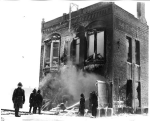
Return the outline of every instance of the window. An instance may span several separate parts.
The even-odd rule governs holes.
[[[90,56],[94,54],[94,34],[90,35],[89,36],[89,46],[88,49],[89,47],[88,52],[89,57]]]
[[[77,39],[76,42],[76,64],[79,64],[79,60],[80,52],[80,39]]]
[[[100,54],[103,58],[104,56],[104,31],[97,31],[99,30],[96,31],[88,32],[88,56],[90,56],[94,54],[95,51],[97,53],[95,54]]]
[[[130,37],[126,37],[127,41],[127,61],[131,63],[132,63],[132,39]]]
[[[101,53],[99,54],[102,55],[103,58],[104,56],[104,31],[100,31],[102,32],[98,32],[97,35],[97,54]]]
[[[53,65],[58,64],[59,60],[59,42],[53,42],[53,60],[52,61]]]
[[[135,41],[135,58],[136,64],[140,65],[140,42],[136,40]]]
[[[50,48],[51,50],[50,44],[46,44],[45,46],[45,50],[44,63],[44,67],[49,67],[50,65]]]

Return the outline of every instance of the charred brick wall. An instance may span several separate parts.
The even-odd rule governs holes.
[[[126,100],[126,84],[128,79],[131,79],[133,82],[133,97],[136,98],[136,95],[135,82],[141,81],[141,101],[142,107],[147,106],[148,106],[148,39],[149,29],[147,25],[142,23],[131,14],[112,3],[108,4],[102,4],[100,3],[95,5],[90,6],[92,7],[87,7],[80,10],[72,13],[72,27],[71,31],[75,34],[76,34],[76,29],[80,26],[85,27],[85,32],[88,27],[92,28],[99,27],[104,27],[106,31],[106,62],[102,69],[104,73],[104,74],[108,79],[109,81],[113,81],[113,101],[117,101],[119,97],[120,94],[121,96],[121,100]],[[68,38],[69,40],[68,25],[69,27],[68,20],[68,14],[65,14],[65,17],[63,16],[55,19],[51,21],[45,23],[42,30],[43,34],[43,38],[48,35],[50,35],[54,33],[59,33],[61,36],[61,44],[60,55],[61,57],[64,51],[64,43]],[[140,80],[138,80],[137,66],[135,63],[135,40],[141,41],[140,42],[140,65],[141,69]],[[127,62],[127,43],[126,36],[128,36],[132,38],[132,63],[130,66]],[[42,61],[43,51],[41,51],[41,64],[43,63]],[[135,101],[132,101],[133,105],[135,105]],[[42,69],[39,74],[42,75]],[[41,70],[42,66],[40,66]],[[80,55],[84,56],[83,54]]]
[[[132,103],[133,107],[137,107],[136,101],[137,95],[136,88],[136,84],[138,81],[141,82],[141,106],[144,107],[148,107],[148,29],[149,29],[147,25],[140,22],[139,20],[129,13],[125,11],[119,7],[115,5],[114,6],[114,20],[113,18],[114,23],[114,27],[113,54],[113,68],[114,88],[114,100],[118,100],[118,96],[121,90],[119,91],[118,85],[120,85],[120,88],[124,86],[127,82],[127,81],[130,77],[128,76],[131,74],[132,85],[133,91],[133,98]],[[126,36],[130,37],[132,40],[132,55],[131,72],[129,72],[129,67],[127,61],[127,43]],[[140,78],[139,80],[139,75],[137,69],[138,66],[135,61],[135,40],[138,40],[140,43]],[[120,93],[125,93],[122,96],[126,98],[126,89]]]

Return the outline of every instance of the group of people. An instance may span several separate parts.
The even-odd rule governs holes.
[[[13,93],[12,100],[14,104],[15,114],[16,117],[20,117],[19,112],[19,108],[22,108],[24,103],[25,103],[25,92],[22,88],[22,86],[23,86],[21,82],[18,83],[18,88],[15,89]],[[39,115],[41,113],[41,109],[43,98],[41,94],[40,95],[40,90],[36,91],[36,89],[34,89],[32,93],[31,92],[29,100],[30,106],[29,113],[31,113],[32,106],[33,108],[33,113],[35,114],[37,110],[38,107],[38,111]]]
[[[24,103],[25,103],[25,92],[22,88],[22,86],[23,86],[21,82],[18,83],[18,88],[15,89],[13,93],[12,100],[14,104],[15,111],[15,115],[16,117],[20,117],[19,112],[19,108],[22,108]],[[41,111],[41,110],[43,99],[39,89],[37,92],[35,88],[31,94],[30,93],[29,101],[30,105],[29,112],[30,114],[33,107],[33,114],[36,114],[37,110],[38,107],[38,112],[40,115]],[[93,117],[96,117],[98,104],[97,95],[95,91],[94,91],[90,93],[89,102],[89,111],[91,111]],[[84,94],[81,94],[79,110],[81,116],[84,116],[85,108],[85,99]]]
[[[90,93],[89,102],[89,110],[92,114],[93,117],[96,117],[97,113],[98,102],[97,95],[95,91],[94,91]],[[79,111],[81,116],[84,116],[85,110],[85,101],[84,94],[79,95],[81,96],[80,101]]]
[[[29,101],[30,105],[29,112],[30,114],[33,107],[33,114],[36,114],[37,110],[38,107],[38,112],[40,115],[41,111],[41,110],[43,98],[40,92],[40,90],[36,91],[36,89],[34,89],[32,93],[30,95]]]

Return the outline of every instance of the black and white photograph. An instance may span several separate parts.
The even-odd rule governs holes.
[[[108,121],[106,120],[118,121],[122,120],[129,121],[139,121],[143,120],[148,121],[149,117],[149,47],[150,5],[150,1],[134,1],[118,0],[114,1],[94,0],[75,1],[67,0],[0,0],[0,53],[1,57],[0,61],[1,93],[0,99],[1,109],[1,121],[66,121],[75,120],[90,121],[95,120]]]

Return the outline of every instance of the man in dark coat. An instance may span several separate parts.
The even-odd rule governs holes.
[[[96,93],[95,92],[94,90],[92,93],[92,116],[96,117],[97,113],[98,102]]]
[[[89,99],[89,111],[91,114],[92,108],[92,92],[90,92]]]
[[[23,108],[22,107],[25,102],[25,92],[22,88],[22,84],[20,81],[18,84],[18,88],[15,89],[13,93],[12,100],[14,104],[15,111],[15,115],[16,117],[20,117],[19,113],[18,115],[19,111],[19,108]]]
[[[41,109],[43,100],[43,98],[41,94],[40,90],[37,91],[36,99],[38,110],[39,115],[41,113]]]
[[[79,111],[81,116],[84,116],[85,103],[85,101],[84,94],[79,95],[81,96],[80,101]]]
[[[31,113],[32,106],[33,107],[35,107],[36,103],[36,89],[34,89],[32,93],[30,95],[29,100],[30,106],[29,113]],[[35,113],[34,110],[33,113]]]

